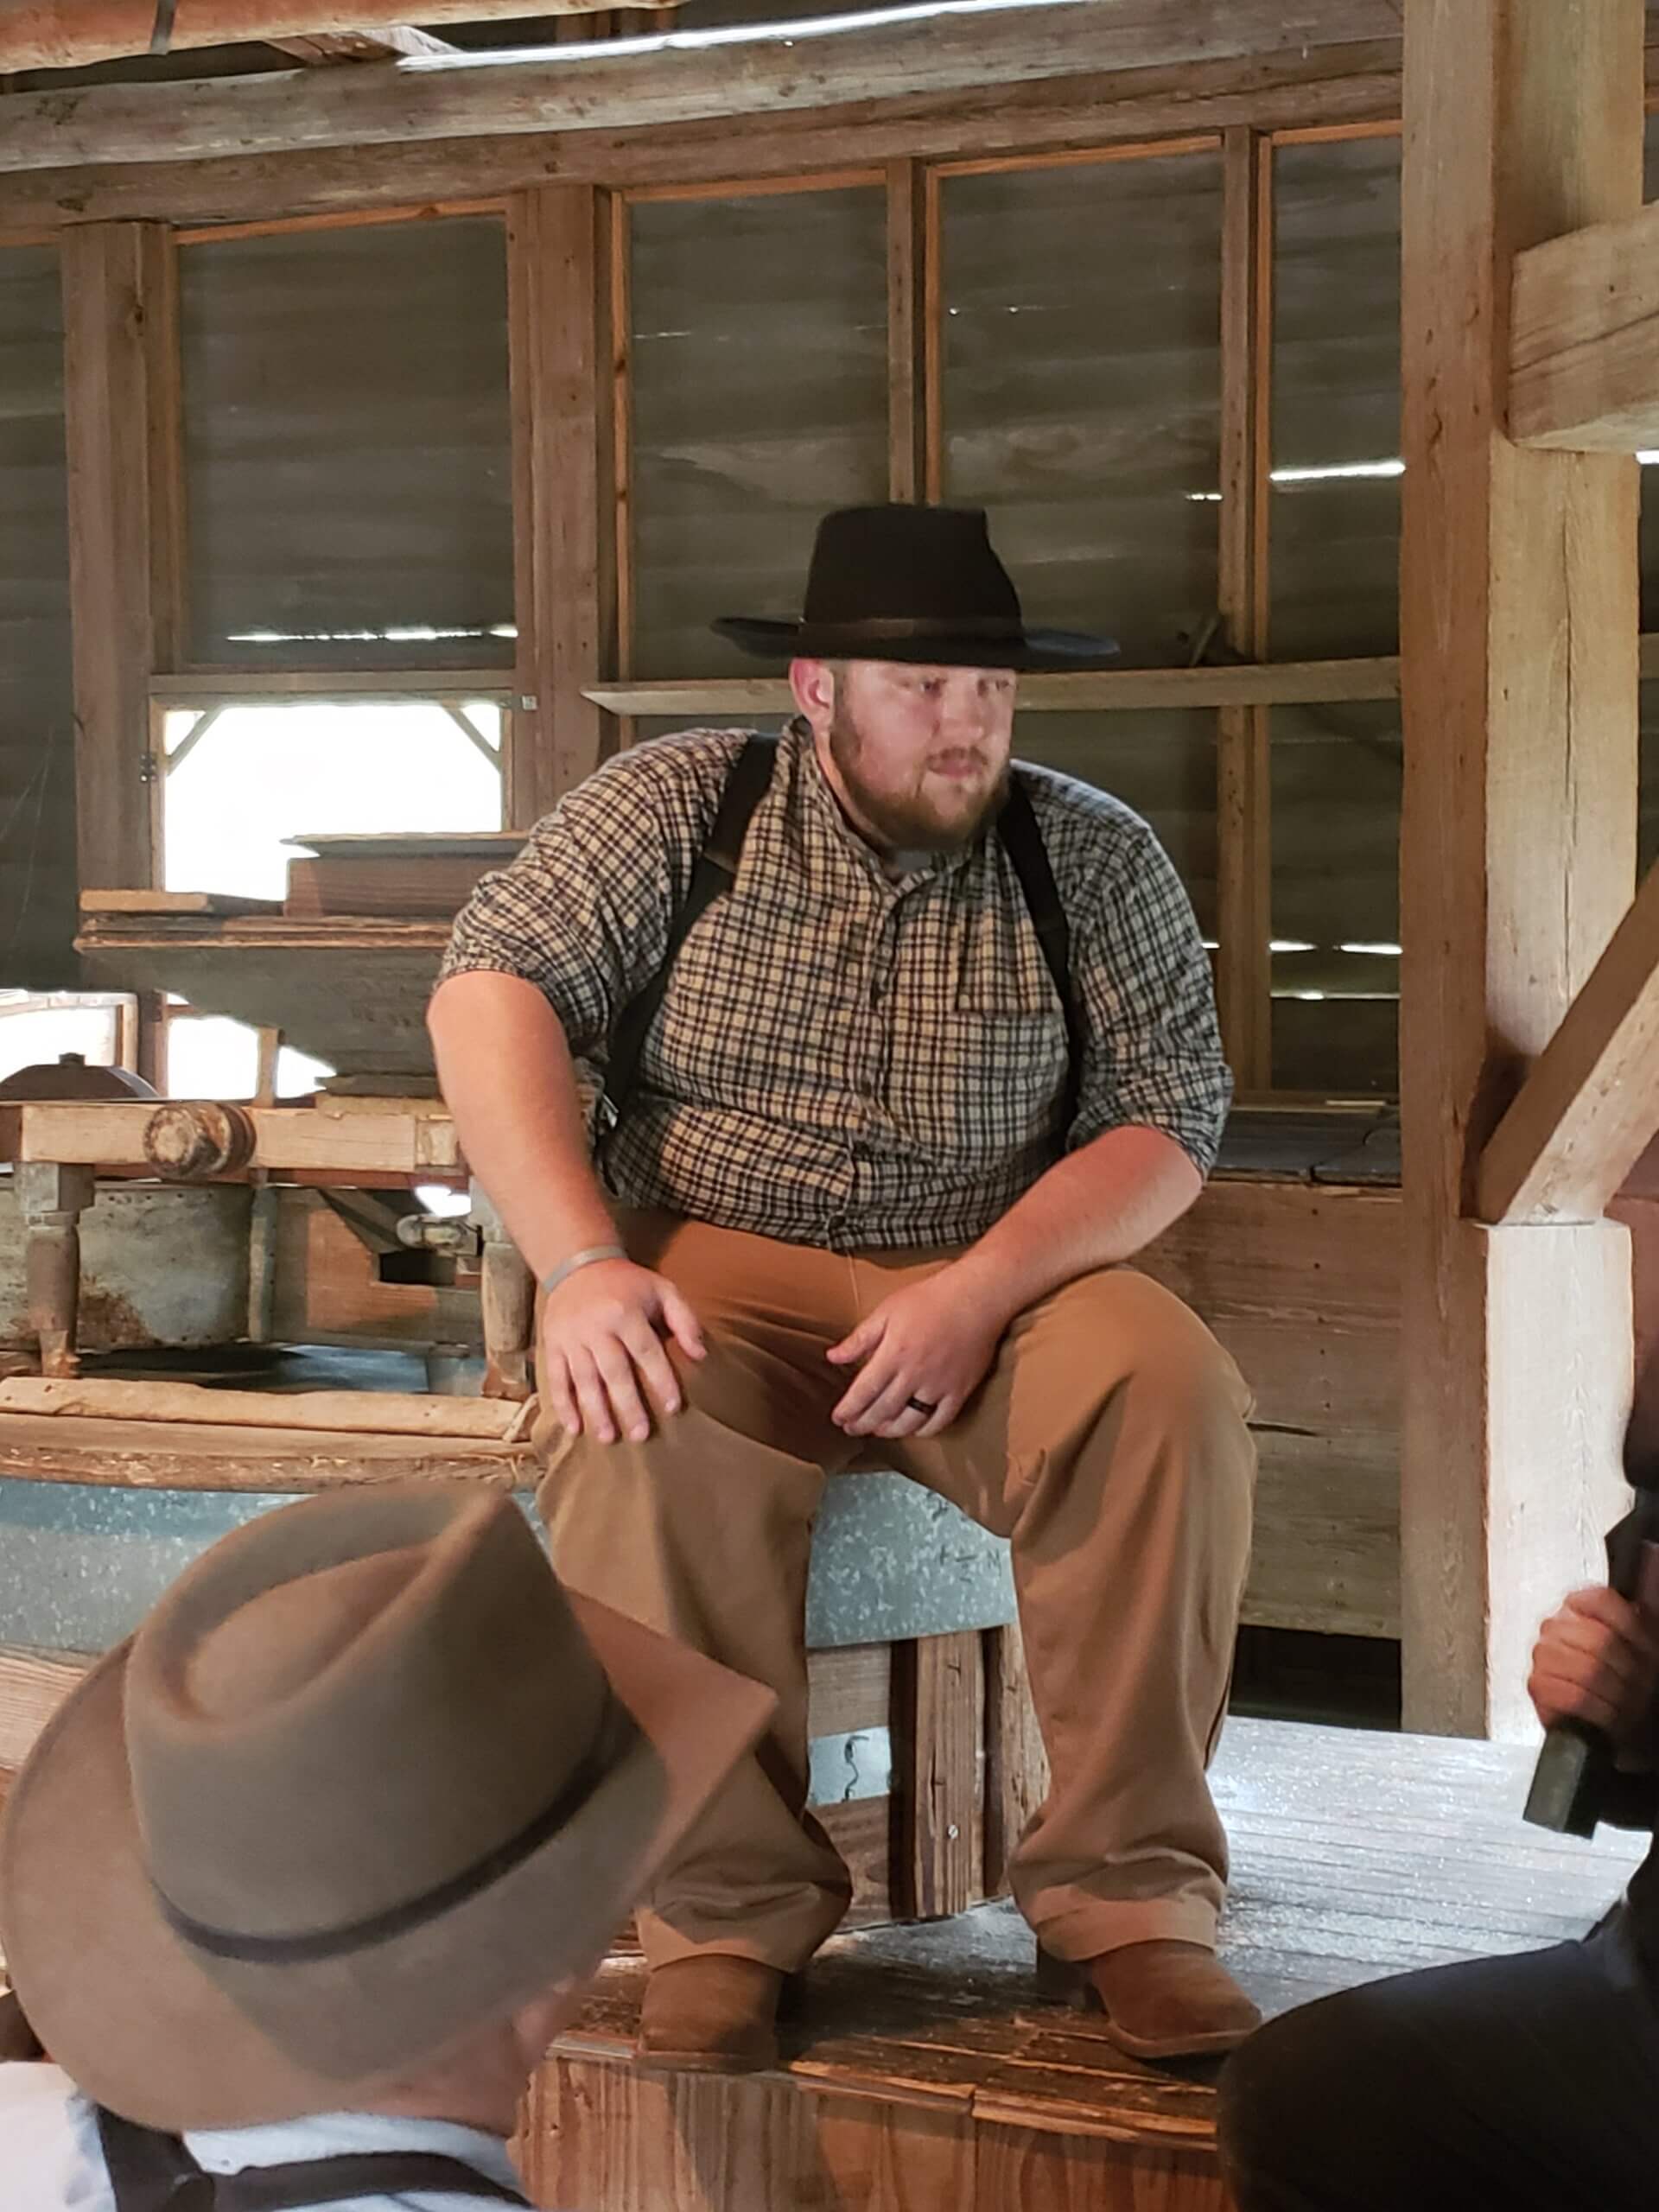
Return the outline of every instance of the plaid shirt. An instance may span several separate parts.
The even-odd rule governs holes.
[[[624,1120],[604,1149],[605,1178],[622,1202],[829,1249],[959,1246],[984,1233],[1063,1153],[1116,1126],[1141,1123],[1167,1133],[1206,1173],[1213,1161],[1231,1090],[1220,1049],[1208,961],[1179,879],[1143,821],[1104,792],[1041,768],[1022,768],[1071,934],[1071,970],[1087,1040],[1077,1121],[1061,1128],[1068,1046],[1061,1009],[1014,868],[994,833],[893,880],[842,815],[806,734],[796,725],[779,743],[772,784],[751,820],[736,883],[690,932],[644,1051]],[[533,982],[549,998],[576,1058],[601,1061],[613,1021],[656,971],[743,735],[699,729],[628,749],[582,783],[538,824],[513,865],[484,879],[457,921],[442,976],[487,969]]]

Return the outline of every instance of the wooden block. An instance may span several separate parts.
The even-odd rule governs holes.
[[[930,1917],[962,1911],[984,1894],[984,1681],[979,1631],[917,1638],[896,1647],[893,1735],[894,1790],[900,1802],[900,1868],[913,1893],[898,1900],[900,1910]]]

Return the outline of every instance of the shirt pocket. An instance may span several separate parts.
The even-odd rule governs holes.
[[[975,963],[961,975],[953,1006],[943,1022],[933,1071],[934,1109],[941,1119],[940,1141],[977,1166],[988,1168],[1057,1136],[1067,1071],[1067,1042],[1062,1010],[1039,950],[1033,948],[1034,958]]]

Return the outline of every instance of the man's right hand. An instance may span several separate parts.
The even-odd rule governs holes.
[[[651,1434],[652,1408],[664,1418],[680,1411],[683,1396],[667,1351],[668,1339],[693,1361],[704,1358],[706,1348],[698,1320],[681,1294],[666,1278],[625,1259],[591,1262],[568,1277],[544,1301],[541,1324],[539,1381],[542,1395],[569,1434],[587,1433],[603,1444],[616,1441],[619,1434],[642,1442]]]
[[[1618,1751],[1627,1749],[1644,1731],[1659,1691],[1659,1633],[1645,1611],[1605,1586],[1595,1586],[1573,1592],[1558,1611],[1542,1623],[1527,1688],[1538,1715],[1547,1730],[1562,1721],[1580,1721],[1601,1732]]]

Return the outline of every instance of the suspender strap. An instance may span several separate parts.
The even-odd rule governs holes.
[[[1046,966],[1062,1005],[1068,1046],[1068,1067],[1062,1127],[1068,1131],[1077,1118],[1080,1100],[1085,1038],[1070,969],[1071,934],[1041,834],[1024,783],[1017,772],[1010,778],[1007,798],[998,821],[999,835],[1020,885]]]
[[[709,836],[697,859],[687,894],[673,919],[664,958],[649,982],[626,1006],[614,1027],[599,1116],[600,1144],[603,1144],[620,1122],[632,1091],[646,1037],[664,1001],[673,969],[691,930],[715,899],[733,888],[749,823],[772,779],[778,741],[756,733],[749,736],[730,774]],[[1062,1008],[1069,1046],[1063,1128],[1069,1129],[1077,1116],[1085,1038],[1070,973],[1070,930],[1026,785],[1016,772],[1011,779],[997,830],[1019,881]]]
[[[715,899],[733,889],[749,822],[771,782],[777,748],[777,739],[756,733],[749,736],[729,775],[709,836],[698,856],[686,896],[673,919],[664,958],[651,980],[624,1009],[613,1029],[600,1110],[601,1143],[619,1122],[632,1088],[645,1042],[663,1002],[672,970],[693,927]]]
[[[524,2208],[530,2201],[521,2194],[446,2155],[413,2151],[341,2154],[216,2177],[206,2174],[178,2138],[135,2125],[99,2107],[98,2126],[119,2212],[297,2212],[366,2196],[421,2193],[486,2198]]]

